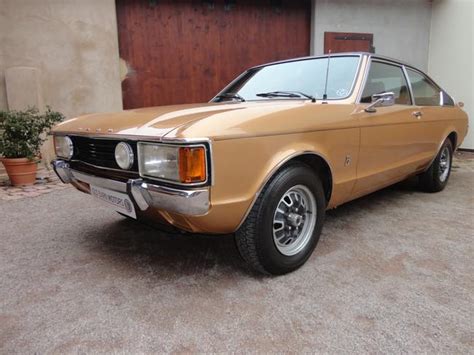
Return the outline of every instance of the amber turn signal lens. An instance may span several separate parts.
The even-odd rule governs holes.
[[[202,182],[206,181],[206,158],[205,151],[204,147],[181,147],[179,150],[179,171],[180,179],[182,183],[193,183]]]

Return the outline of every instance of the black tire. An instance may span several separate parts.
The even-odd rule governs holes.
[[[319,239],[325,218],[326,201],[324,192],[320,178],[307,166],[301,163],[293,163],[281,169],[267,184],[259,196],[242,226],[237,231],[235,236],[237,247],[243,259],[256,271],[266,274],[278,275],[287,273],[295,270],[305,263],[312,253]],[[274,217],[277,207],[281,202],[282,197],[290,190],[299,186],[303,187],[312,194],[316,207],[316,219],[312,234],[308,232],[305,244],[302,244],[302,249],[295,254],[290,256],[285,255],[280,252],[273,237]]]
[[[438,154],[430,166],[427,171],[419,175],[419,185],[420,189],[426,192],[438,192],[443,190],[446,186],[448,182],[451,170],[452,163],[453,157],[453,147],[452,143],[450,139],[446,139],[438,153]],[[443,161],[445,164],[445,168],[448,169],[445,173],[443,167]],[[448,159],[447,164],[445,157],[447,153]]]

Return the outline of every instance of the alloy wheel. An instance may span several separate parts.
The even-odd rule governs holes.
[[[273,224],[273,237],[275,245],[279,252],[286,256],[291,256],[300,252],[309,242],[314,231],[317,217],[317,209],[316,200],[312,192],[305,185],[297,185],[292,187],[284,193],[278,204],[274,213]]]

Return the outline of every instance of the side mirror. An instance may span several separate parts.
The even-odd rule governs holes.
[[[365,109],[365,111],[370,113],[372,112],[376,112],[376,107],[380,107],[391,106],[395,104],[395,97],[393,92],[382,92],[384,93],[376,94],[372,95],[372,103],[368,106]]]

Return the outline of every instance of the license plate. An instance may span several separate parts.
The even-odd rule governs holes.
[[[117,211],[121,213],[136,219],[136,214],[134,206],[131,200],[127,194],[122,193],[114,191],[91,185],[90,187],[91,195],[100,200],[106,203]]]

